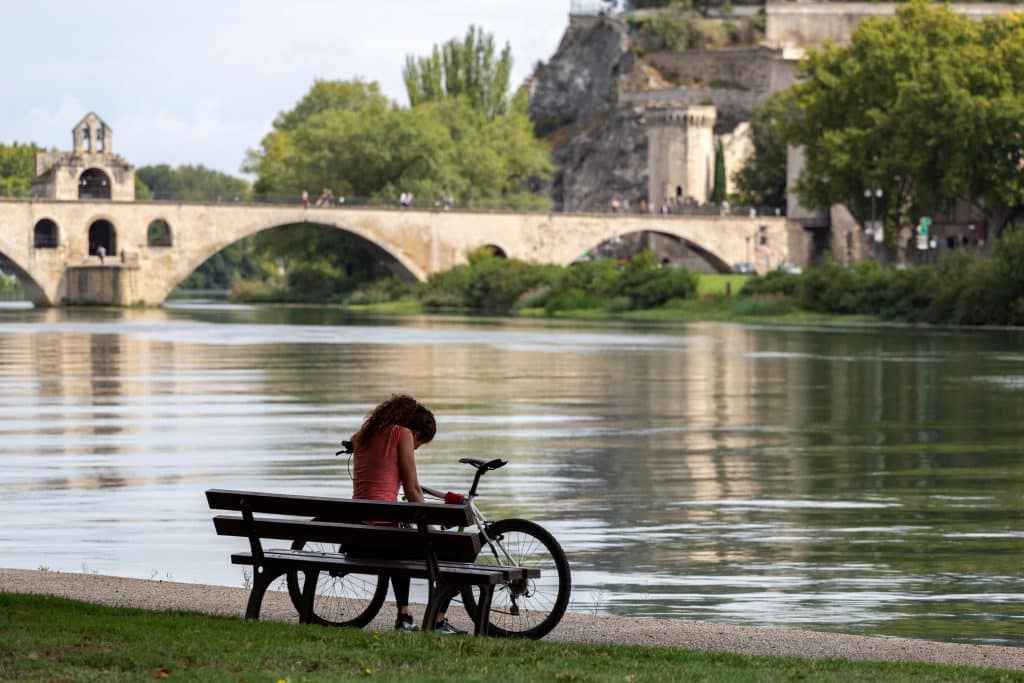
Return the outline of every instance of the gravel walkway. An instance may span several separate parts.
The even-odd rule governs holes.
[[[635,644],[759,655],[925,662],[991,667],[1024,671],[1024,648],[974,645],[770,628],[762,628],[680,620],[599,616],[569,612],[547,640],[569,642]],[[48,594],[107,605],[155,610],[175,610],[233,616],[244,615],[248,591],[242,588],[135,579],[88,574],[80,574],[0,568],[0,592]],[[269,592],[263,606],[263,618],[295,622],[296,617],[286,593]],[[394,615],[386,608],[370,628],[387,629]]]

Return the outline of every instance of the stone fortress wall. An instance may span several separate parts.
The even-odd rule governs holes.
[[[678,83],[685,82],[687,78],[699,78],[704,84],[712,87],[729,88],[746,91],[761,92],[769,90],[771,86],[771,62],[780,55],[780,50],[761,46],[726,49],[695,49],[684,52],[661,51],[648,54],[645,59],[668,79]]]
[[[829,40],[838,44],[847,44],[861,22],[869,16],[892,16],[900,5],[899,3],[875,3],[859,2],[841,3],[819,2],[779,2],[769,0],[766,5],[766,45],[772,47],[792,46],[797,47],[821,46]],[[1019,5],[996,3],[953,3],[949,6],[956,13],[978,19],[1022,10]]]

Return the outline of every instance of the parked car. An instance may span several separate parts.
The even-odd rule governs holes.
[[[756,269],[752,263],[748,262],[737,262],[733,268],[733,272],[737,274],[754,275],[758,274]]]
[[[803,269],[799,266],[790,262],[782,262],[777,268],[779,271],[791,274],[801,274]]]

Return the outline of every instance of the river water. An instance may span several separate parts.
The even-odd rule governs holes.
[[[411,392],[435,410],[440,428],[435,442],[418,451],[421,480],[439,489],[464,490],[471,474],[458,457],[506,458],[511,464],[483,479],[481,506],[491,517],[522,516],[541,522],[562,541],[574,568],[573,610],[1024,646],[1024,336],[1021,332],[870,327],[787,327],[711,324],[647,327],[441,317],[355,319],[335,310],[185,303],[158,310],[0,310],[0,566],[111,574],[239,586],[245,579],[227,556],[245,544],[214,535],[203,491],[213,487],[349,496],[346,461],[332,454],[372,405],[395,391]]]

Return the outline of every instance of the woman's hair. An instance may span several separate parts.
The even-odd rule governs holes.
[[[436,432],[436,423],[432,412],[412,397],[404,394],[395,394],[380,404],[367,415],[362,425],[351,438],[356,447],[372,438],[381,430],[391,425],[399,425],[407,428],[418,435],[421,444],[429,443],[433,439]]]

